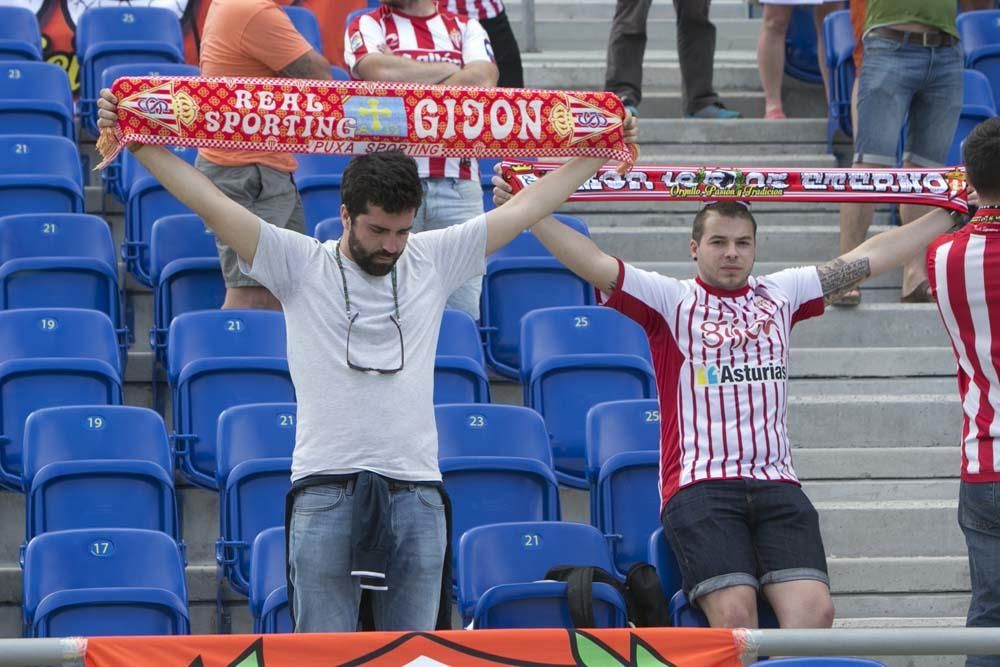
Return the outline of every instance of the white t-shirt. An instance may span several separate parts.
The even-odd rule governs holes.
[[[661,498],[664,505],[678,489],[706,480],[747,479],[796,482],[786,424],[788,342],[794,323],[824,313],[822,287],[815,267],[794,268],[760,277],[751,276],[745,289],[728,291],[708,286],[698,279],[681,281],[620,263],[618,288],[605,302],[643,326],[650,341],[661,409]]]
[[[402,330],[404,367],[398,374],[369,374],[347,366],[347,320],[343,284],[335,257],[336,240],[325,242],[260,221],[259,241],[252,268],[241,260],[240,269],[269,289],[281,301],[286,318],[288,362],[296,392],[298,421],[292,468],[292,481],[316,474],[342,474],[368,470],[402,481],[440,481],[433,399],[434,362],[441,320],[447,298],[455,288],[485,271],[486,216],[479,216],[463,224],[413,235],[396,265],[400,323],[398,330],[389,318],[394,312],[391,276],[373,277],[341,254],[352,313],[360,313],[351,330],[351,362],[362,367],[390,369],[399,365],[400,347],[398,331]]]

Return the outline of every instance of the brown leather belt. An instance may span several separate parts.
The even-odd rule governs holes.
[[[948,47],[958,43],[958,38],[950,34],[941,31],[929,32],[920,32],[899,30],[889,27],[879,27],[871,30],[869,34],[888,39],[904,44],[911,44],[928,48]]]

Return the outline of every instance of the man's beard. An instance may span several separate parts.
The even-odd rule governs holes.
[[[348,243],[352,259],[362,270],[371,275],[376,276],[384,276],[390,273],[402,253],[394,255],[380,250],[373,252],[367,252],[354,237],[352,233],[348,232]],[[392,260],[390,261],[377,261],[375,260]]]

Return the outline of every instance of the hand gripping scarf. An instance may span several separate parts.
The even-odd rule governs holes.
[[[935,206],[964,213],[968,211],[966,174],[963,168],[915,169],[861,169],[709,167],[637,165],[622,175],[604,167],[569,197],[569,201],[702,201],[872,203],[900,203]],[[502,176],[516,192],[556,168],[558,164],[503,161]]]
[[[127,77],[116,80],[111,89],[118,100],[118,127],[102,129],[97,145],[106,166],[128,143],[202,147],[226,150],[353,154],[396,149],[414,157],[560,157],[585,156],[619,161],[631,165],[637,157],[634,146],[623,142],[625,111],[621,100],[611,93],[438,86],[388,82],[354,82],[287,79],[187,77]]]

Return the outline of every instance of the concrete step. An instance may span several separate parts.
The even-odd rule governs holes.
[[[674,202],[657,202],[658,210],[639,211],[629,210],[618,212],[587,212],[585,202],[563,205],[561,212],[570,213],[581,219],[590,227],[679,227],[687,231],[689,236],[696,211],[678,211]],[[792,210],[788,204],[783,205],[785,209],[761,214],[757,209],[758,205],[753,204],[754,214],[759,225],[780,226],[788,225],[823,226],[839,231],[839,213],[835,211]],[[889,225],[889,212],[879,212],[874,219],[874,225]]]
[[[944,347],[945,341],[940,347],[897,347],[817,348],[791,347],[789,370],[792,378],[824,378],[815,384],[816,391],[822,391],[823,384],[830,378],[852,377],[898,378],[898,383],[885,389],[885,393],[906,393],[912,378],[923,377],[947,378],[945,385],[936,385],[934,393],[948,393],[954,390],[956,364],[951,347]]]
[[[788,401],[788,429],[791,442],[804,447],[933,446],[943,445],[950,446],[959,443],[962,415],[957,393],[947,394],[917,394],[856,396],[852,395],[790,395]]]
[[[576,54],[576,68],[569,59],[547,57],[553,52],[547,51],[541,54],[542,58],[523,58],[525,84],[533,88],[567,90],[601,90],[605,89],[606,64],[603,51]],[[762,89],[755,60],[746,61],[717,63],[713,73],[713,82],[716,88],[727,93],[733,91],[761,91]],[[644,93],[661,90],[679,90],[682,86],[679,65],[676,59],[647,59],[644,63],[642,84]],[[796,89],[808,86],[811,93],[811,85],[786,79],[790,87]],[[601,57],[595,58],[598,53]]]
[[[794,396],[823,395],[852,395],[877,397],[886,394],[905,394],[922,393],[947,394],[955,391],[957,383],[955,377],[885,377],[860,379],[846,376],[841,377],[807,378],[792,378],[789,383],[789,393]]]
[[[834,595],[834,604],[837,617],[842,618],[860,617],[865,618],[872,618],[900,616],[907,617],[923,617],[930,619],[945,617],[952,618],[960,616],[968,610],[969,598],[968,593],[942,593],[936,594],[905,593],[901,594],[853,595]]]
[[[592,239],[606,252],[615,256],[626,258],[633,262],[680,262],[695,265],[691,260],[690,248],[691,230],[683,227],[603,227],[591,226],[590,231]],[[763,225],[758,227],[756,257],[757,262],[774,262],[791,259],[808,263],[819,263],[828,261],[840,254],[840,229],[829,225],[785,225],[781,226]],[[889,227],[873,225],[869,231],[869,237],[888,230]]]
[[[570,22],[561,17],[547,18],[536,17],[535,26],[538,48],[543,52],[579,49],[580,44],[590,44],[606,47],[611,23],[605,18],[578,18]],[[760,19],[734,18],[721,18],[713,21],[716,28],[716,45],[718,50],[752,50],[756,47],[760,25]],[[676,49],[677,37],[677,23],[673,18],[649,18],[646,28],[649,38],[661,48]],[[519,21],[511,26],[520,45],[525,43],[524,26]]]
[[[863,303],[855,308],[829,308],[823,317],[810,319],[797,324],[792,333],[792,349],[799,347],[830,347],[834,348],[857,347],[938,347],[949,346],[950,342],[934,304],[908,304],[896,303],[874,304]]]
[[[640,118],[683,118],[685,114],[680,92],[672,90],[651,90],[643,93],[643,98],[639,108]],[[821,88],[818,85],[814,94],[791,95],[784,98],[784,111],[790,118],[823,118],[827,116],[828,107]],[[737,111],[745,118],[764,118],[764,98],[762,92],[741,90],[733,91],[722,90],[719,94],[721,102],[728,108]],[[711,121],[715,122],[736,122],[734,121]],[[585,87],[590,90],[593,85]],[[603,89],[603,84],[597,88]]]
[[[575,19],[601,19],[610,21],[614,13],[614,4],[604,0],[546,0],[534,3],[534,11],[536,19],[560,19],[569,21]],[[747,4],[742,0],[715,0],[710,6],[710,18],[714,20],[723,19],[744,19],[748,17]],[[649,19],[671,19],[676,17],[672,3],[660,3],[651,5]],[[513,2],[505,2],[504,5],[510,21],[521,23],[524,19],[524,3],[517,0]]]
[[[824,481],[804,481],[803,490],[814,503],[825,502],[869,502],[931,500],[951,500],[958,497],[959,481],[957,477],[949,479],[911,480],[846,480]]]
[[[884,594],[907,593],[913,590],[913,582],[923,582],[922,593],[966,593],[970,589],[968,559],[964,556],[931,557],[829,558],[828,562],[832,591],[836,594]]]
[[[708,145],[701,145],[688,148],[679,147],[671,150],[655,145],[643,149],[643,160],[649,164],[667,164],[681,166],[701,166],[714,168],[719,167],[724,168],[746,166],[799,169],[813,168],[824,169],[833,169],[839,166],[837,157],[820,151],[809,152],[811,146],[805,145],[803,151],[779,154],[767,151],[766,147],[762,146],[755,152],[739,152],[740,146],[730,147],[729,152],[713,147],[710,152],[698,150]],[[713,121],[722,123],[731,121]]]
[[[934,479],[957,474],[960,469],[961,461],[959,447],[945,442],[940,446],[912,446],[888,447],[876,446],[852,447],[846,442],[844,446],[837,444],[826,447],[805,447],[793,445],[793,459],[796,472],[802,479],[815,480],[905,479]]]
[[[964,540],[956,519],[957,502],[957,498],[950,500],[929,500],[862,502],[824,502],[816,504],[827,554],[832,557],[936,557],[943,556],[960,557],[966,554]],[[931,610],[913,614],[885,607],[874,613],[863,613],[859,610],[847,616],[896,615],[957,615],[954,608]],[[873,598],[871,605],[883,605],[887,603]]]

